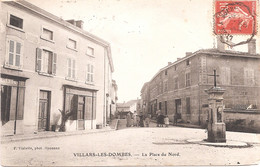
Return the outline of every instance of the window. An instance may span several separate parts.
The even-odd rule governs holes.
[[[255,85],[254,72],[254,70],[253,69],[245,68],[244,69],[244,85],[252,85],[250,86]]]
[[[167,92],[168,88],[168,82],[166,81],[164,81],[164,92]]]
[[[165,70],[165,75],[167,75],[167,70]]]
[[[43,74],[52,74],[52,75],[56,74],[56,68],[57,58],[57,54],[45,49],[37,48],[36,55],[36,71],[37,71]]]
[[[10,25],[20,29],[23,29],[23,19],[22,19],[11,14],[10,15],[10,21],[9,19],[10,22],[9,23]]]
[[[186,82],[186,87],[190,86],[191,84],[190,72],[189,72],[187,73],[186,74],[186,78],[185,76]]]
[[[87,55],[92,56],[94,56],[94,48],[88,47],[87,50]]]
[[[49,30],[45,28],[43,28],[41,38],[48,40],[53,41],[53,31]]]
[[[9,39],[7,39],[7,55],[5,63],[5,67],[17,68],[18,69],[22,68],[22,51],[23,47],[22,43],[15,40]]]
[[[93,83],[94,81],[94,76],[93,78],[94,73],[94,69],[93,65],[89,64],[87,65],[86,76],[86,83]]]
[[[76,41],[69,38],[67,46],[68,48],[76,50],[77,48],[77,42]]]
[[[25,86],[24,88],[25,83],[24,81],[20,81],[7,78],[2,78],[2,80],[4,84],[1,85],[1,119],[2,125],[6,124],[8,121],[13,120],[23,120],[24,108],[24,102]]]
[[[174,80],[174,89],[178,89],[178,77],[175,77]]]
[[[221,70],[221,74],[220,78],[221,76],[221,81],[223,85],[230,85],[231,78],[230,75],[230,67],[222,67]]]
[[[159,102],[159,110],[163,109],[162,108],[162,104],[163,103]]]
[[[67,71],[68,69],[67,73],[67,77],[70,79],[76,80],[75,79],[75,74],[76,76],[75,72],[75,68],[76,64],[75,63],[75,59],[69,58],[67,60],[67,68],[68,66]]]
[[[191,63],[189,59],[187,61],[186,59],[186,64],[188,67]]]

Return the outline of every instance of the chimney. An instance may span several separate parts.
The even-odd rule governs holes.
[[[182,58],[177,58],[177,61],[181,59]]]
[[[221,51],[225,51],[225,44],[222,42],[221,42],[220,38],[222,37],[218,36],[217,37],[217,50]]]
[[[193,53],[191,52],[186,52],[186,57],[191,55]]]
[[[77,20],[77,21],[73,19],[71,20],[65,20],[68,22],[73,25],[82,29],[83,29],[83,23],[85,23],[81,20]]]
[[[171,65],[173,63],[169,62],[168,61],[168,65]]]
[[[76,26],[82,29],[83,29],[83,23],[85,23],[81,20],[77,20],[79,21],[76,21]]]
[[[256,54],[256,39],[252,39],[248,44],[248,53],[251,54]]]

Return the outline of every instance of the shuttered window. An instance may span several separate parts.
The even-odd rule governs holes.
[[[67,78],[72,79],[74,79],[75,81],[76,75],[76,71],[75,67],[76,69],[76,64],[75,59],[69,58],[67,60]]]
[[[251,86],[255,85],[254,70],[255,69],[245,68],[244,69],[244,85],[248,85]]]
[[[37,48],[36,53],[36,71],[43,73],[55,75],[56,74],[57,64],[57,54],[47,50],[39,48]]]
[[[191,86],[191,82],[190,73],[189,71],[188,74],[187,72],[185,77],[186,83],[186,87],[187,87]]]
[[[86,74],[86,83],[93,83],[94,81],[94,66],[90,64],[87,65]]]
[[[5,62],[6,66],[8,66],[17,68],[21,68],[22,66],[22,43],[20,42],[14,41],[16,40],[7,39],[7,48],[8,46],[7,51],[8,49],[7,58],[8,56],[6,63]]]

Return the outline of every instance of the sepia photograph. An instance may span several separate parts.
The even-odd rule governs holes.
[[[164,167],[169,166],[260,166],[260,19],[260,0],[0,0],[0,75],[1,93],[0,166],[6,167],[19,166],[47,167],[82,166],[140,167],[145,166]]]

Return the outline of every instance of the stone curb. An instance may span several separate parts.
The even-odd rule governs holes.
[[[191,139],[186,141],[189,143],[204,145],[209,146],[220,147],[235,148],[244,148],[251,147],[252,145],[248,143],[240,141],[227,140],[227,142],[219,143],[214,143],[208,142],[203,139]]]
[[[28,136],[24,135],[23,137],[22,134],[20,138],[20,136],[16,138],[16,137],[11,138],[5,137],[1,137],[1,144],[6,143],[20,141],[30,140],[39,139],[51,138],[58,137],[68,136],[79,135],[90,134],[101,133],[106,132],[115,131],[115,129],[104,129],[106,130],[101,129],[103,130],[88,131],[80,132],[79,131],[75,132],[53,132],[53,134],[48,134],[44,135],[42,134],[38,135],[36,134],[33,136]]]

